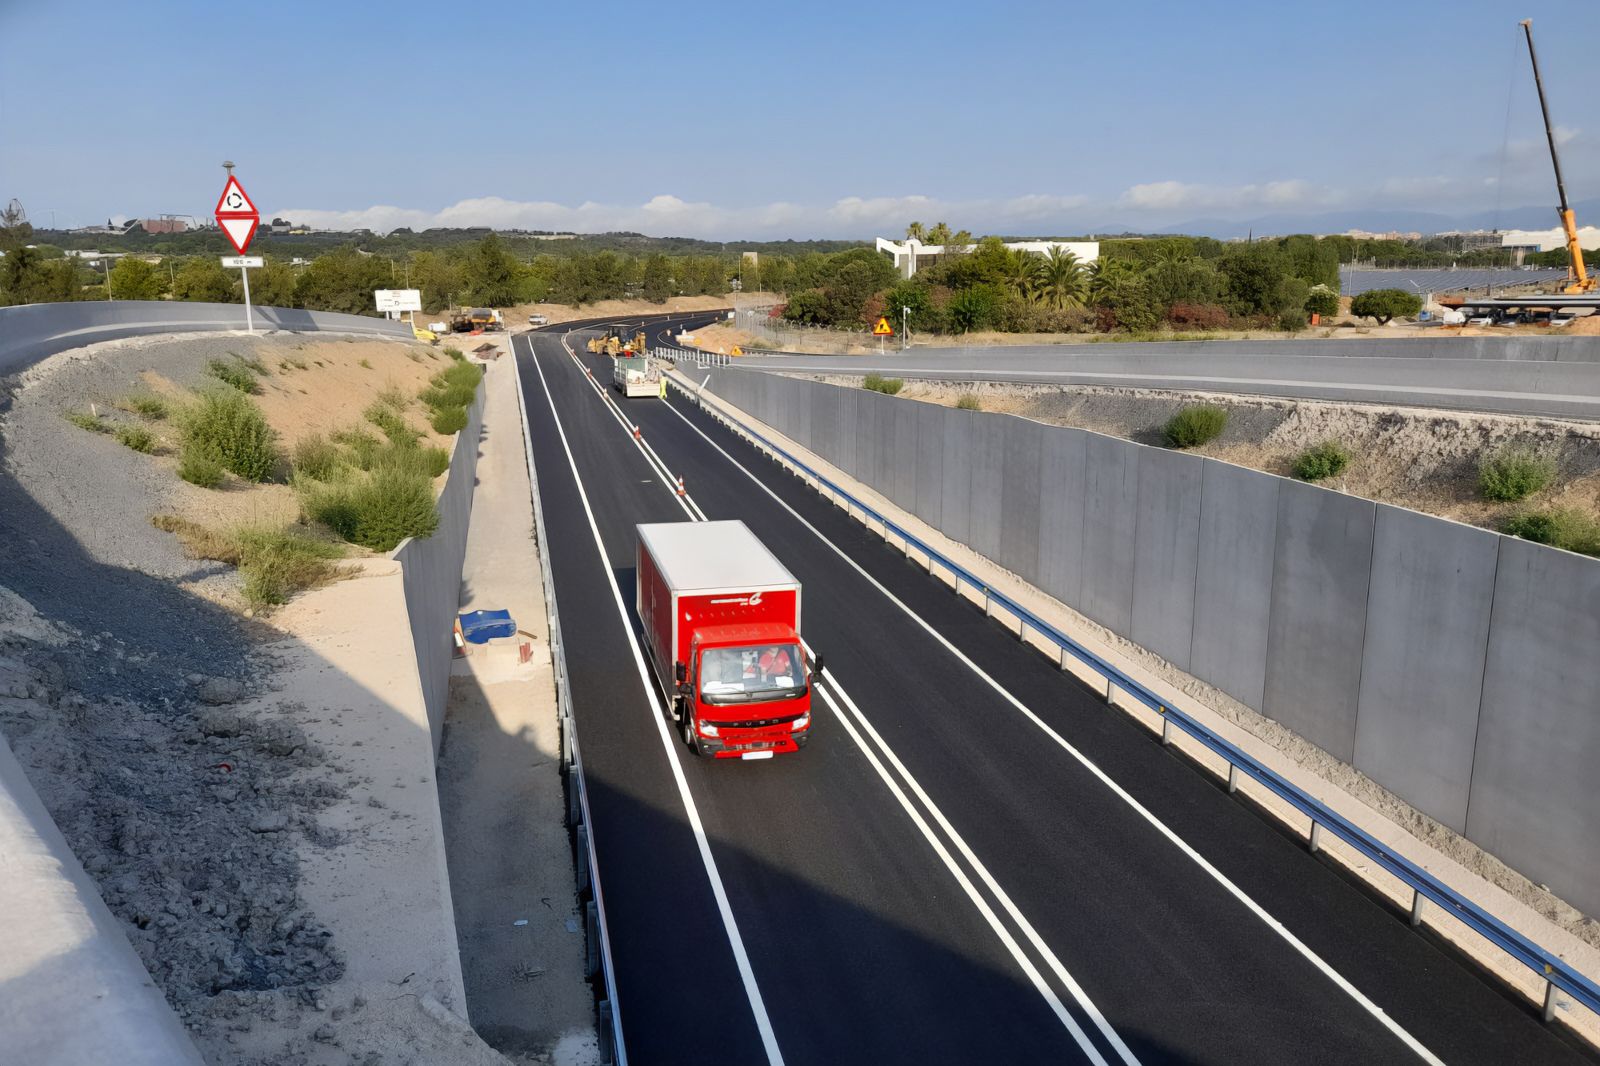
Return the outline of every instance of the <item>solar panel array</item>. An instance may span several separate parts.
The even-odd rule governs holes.
[[[1567,272],[1563,269],[1477,268],[1455,269],[1342,269],[1340,273],[1341,295],[1350,296],[1376,289],[1395,288],[1421,295],[1469,290],[1481,295],[1488,286],[1528,285],[1533,284],[1551,285],[1565,280]]]

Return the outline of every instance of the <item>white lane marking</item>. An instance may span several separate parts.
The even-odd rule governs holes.
[[[636,448],[651,466],[665,478],[669,486],[676,486],[677,479],[658,454],[642,436],[633,436],[634,426],[625,416],[620,408],[608,394],[605,388],[595,381],[567,342],[567,335],[562,335],[561,340],[562,346],[573,363],[583,374],[583,379],[600,398],[610,414],[631,438]],[[676,497],[680,506],[692,520],[704,520],[705,516],[694,502],[685,495]]]
[[[612,952],[600,870],[594,858],[595,843],[592,834],[589,841],[591,865],[590,876],[599,925],[602,951],[604,955],[606,993],[611,1005],[616,1046],[614,1052],[618,1066],[627,1066],[627,1053],[623,1030],[620,1002],[615,979],[616,971]],[[511,344],[512,368],[525,446],[525,453],[532,499],[538,514],[539,549],[543,566],[550,566],[541,499],[538,490],[538,480],[531,439],[531,431],[513,337]],[[586,793],[583,798],[584,824],[590,824]],[[527,344],[532,358],[533,348],[531,339]],[[553,589],[553,578],[547,587]],[[557,608],[552,597],[551,606]],[[567,678],[563,672],[563,684]]]
[[[1338,972],[1100,768],[882,584],[804,518],[753,473],[724,450],[667,401],[661,402],[818,538],[883,595],[1092,774],[1313,965],[1428,1064],[1443,1066],[1442,1062],[1416,1038]]]
[[[563,447],[605,575],[607,586],[630,646],[637,671],[646,693],[659,738],[664,749],[719,910],[770,1066],[782,1066],[783,1060],[770,1020],[701,819],[681,766],[674,738],[670,735],[653,696],[654,686],[615,581],[611,579],[609,563],[591,506],[546,379],[535,355],[533,360]]]
[[[988,904],[879,759],[873,749],[831,697],[827,687],[814,686],[928,842],[1081,1049],[1096,1066],[1107,1066],[1105,1059]],[[1028,935],[1127,1066],[1138,1066],[1138,1060],[1052,953],[1040,943],[1031,926],[1021,919],[1007,896],[999,890],[988,870],[979,863],[939,810],[888,747],[835,678],[827,676],[821,680],[838,694],[864,726],[868,730],[934,817]]]

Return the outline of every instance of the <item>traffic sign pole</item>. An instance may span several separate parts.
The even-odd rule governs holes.
[[[240,266],[243,283],[243,290],[247,324],[247,332],[253,335],[253,318],[249,283],[248,278],[248,267]]]

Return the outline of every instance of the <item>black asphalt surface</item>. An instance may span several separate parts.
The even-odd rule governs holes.
[[[803,635],[828,658],[829,687],[841,685],[1141,1063],[1411,1062],[1418,1055],[732,464],[659,399],[618,400],[709,518],[741,518],[803,582]],[[845,729],[819,700],[814,738],[802,754],[746,765],[681,758],[783,1058],[790,1063],[1072,1062],[1089,1060]],[[658,731],[659,704],[641,683],[606,581],[617,582],[631,614],[634,523],[688,519],[550,331],[516,340],[593,808],[592,819],[618,976],[620,1014],[631,1062],[765,1062],[754,1020]],[[673,407],[1038,715],[1443,1062],[1593,1062],[1471,968],[1125,718],[714,421],[675,396]],[[990,890],[977,889],[1107,1062],[1119,1059]],[[599,559],[551,413],[553,399],[609,557]],[[606,380],[609,359],[577,355]]]

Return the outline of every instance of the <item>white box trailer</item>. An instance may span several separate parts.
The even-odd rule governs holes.
[[[627,397],[656,396],[660,394],[661,382],[660,373],[646,356],[621,356],[614,357],[613,380],[615,387]]]

